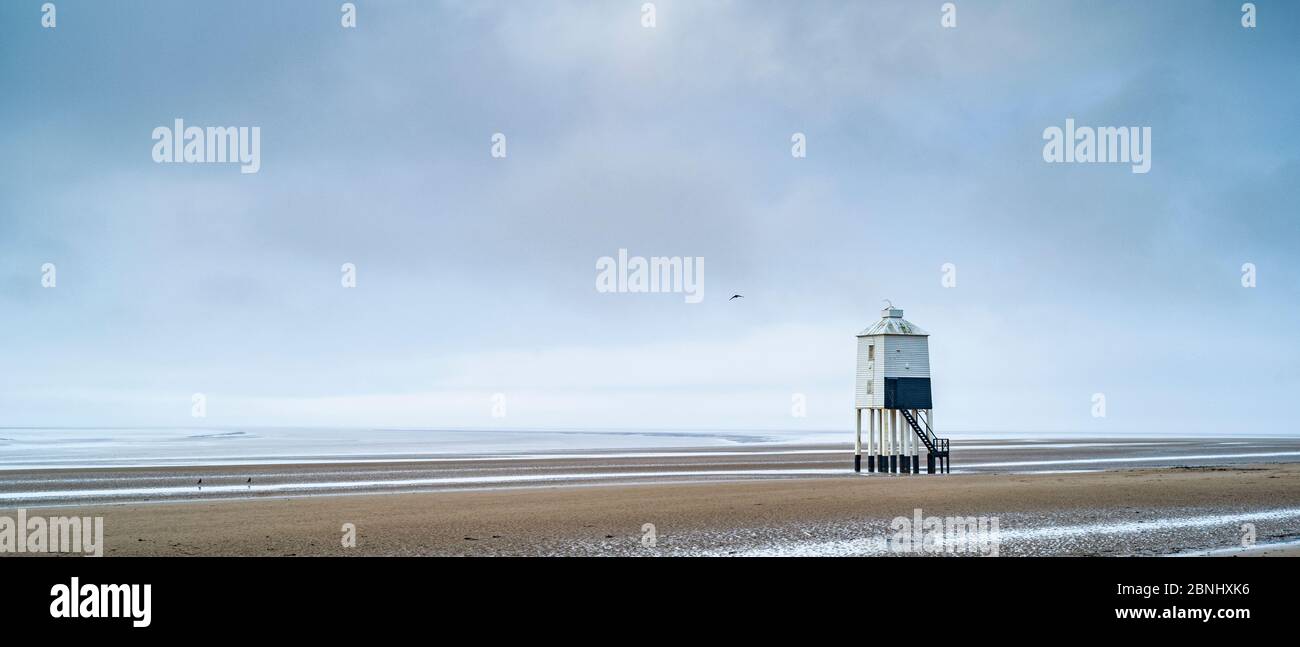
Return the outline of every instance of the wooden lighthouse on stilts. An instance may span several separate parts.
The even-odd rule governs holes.
[[[919,452],[922,445],[927,451],[927,474],[949,472],[949,439],[937,437],[934,431],[927,333],[904,319],[902,310],[891,306],[882,310],[882,319],[857,335],[857,371],[855,401],[857,424],[854,465],[855,472],[861,472],[863,416],[864,409],[868,416],[867,472],[919,474]]]

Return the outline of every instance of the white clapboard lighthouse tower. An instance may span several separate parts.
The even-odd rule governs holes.
[[[919,456],[921,445],[927,450],[927,472],[933,474],[938,466],[940,472],[948,472],[949,443],[947,439],[937,437],[933,430],[933,413],[928,346],[928,333],[903,318],[903,311],[891,305],[882,310],[881,320],[857,334],[857,363],[855,405],[857,424],[854,466],[855,472],[861,472],[863,414],[865,409],[868,419],[867,454],[867,472],[898,473],[919,473]]]

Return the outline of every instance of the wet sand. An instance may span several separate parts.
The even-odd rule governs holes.
[[[630,484],[581,484],[339,496],[283,497],[145,504],[88,505],[47,509],[28,505],[29,514],[104,516],[106,555],[856,555],[897,554],[888,543],[894,517],[935,516],[995,516],[999,522],[999,555],[1156,555],[1240,545],[1242,523],[1254,524],[1260,545],[1300,538],[1300,464],[1271,464],[1040,474],[977,474],[938,476],[839,476]],[[357,547],[342,546],[344,523],[357,527]]]
[[[1300,556],[1300,547],[1290,542],[1282,546],[1264,546],[1241,550],[1236,556],[1249,557],[1295,557]]]
[[[1204,550],[1193,550],[1178,554],[1179,557],[1295,557],[1300,556],[1300,540],[1289,540],[1278,542],[1273,542],[1260,545],[1258,544],[1247,547],[1236,546],[1227,548]]]
[[[486,455],[392,456],[382,458],[348,457],[328,462],[250,463],[201,466],[162,466],[0,470],[0,508],[171,502],[444,491],[628,485],[663,483],[836,479],[851,476],[852,452],[850,445],[739,444],[732,447],[667,448],[573,453],[549,452]],[[1217,466],[1300,461],[1300,439],[1082,439],[1051,441],[953,441],[952,477],[991,473],[1005,474],[1068,473],[1148,467]],[[907,478],[902,476],[862,475],[866,478]]]
[[[1149,439],[1000,440],[955,442],[952,475],[852,474],[852,450],[846,445],[741,444],[734,447],[670,448],[567,453],[362,457],[332,462],[0,470],[0,515],[25,507],[29,514],[104,516],[107,555],[899,555],[890,525],[896,518],[996,517],[998,555],[1160,555],[1180,553],[1291,555],[1295,548],[1283,543],[1300,538],[1300,439]],[[1242,550],[1243,524],[1253,524],[1259,549]],[[342,546],[343,525],[357,527],[357,547]],[[902,553],[928,552],[904,544]]]

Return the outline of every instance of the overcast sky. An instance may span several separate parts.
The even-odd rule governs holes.
[[[938,430],[1251,433],[1293,430],[1300,415],[1300,207],[1300,5],[1260,1],[1257,29],[1241,27],[1239,2],[957,2],[957,28],[942,29],[936,2],[658,2],[655,28],[642,27],[641,0],[586,2],[357,2],[357,28],[341,28],[339,2],[58,2],[56,29],[41,29],[39,1],[0,4],[0,426],[305,425],[458,428],[851,429],[855,333],[877,320],[885,298],[929,332]],[[151,131],[182,117],[189,125],[261,127],[261,172],[220,164],[154,164]],[[1092,126],[1150,126],[1152,170],[1134,175],[1126,164],[1045,164],[1042,131],[1070,119]],[[704,257],[704,301],[689,305],[680,294],[597,293],[595,262],[623,248],[633,255]],[[207,418],[191,418],[191,394],[207,395]],[[340,286],[340,265],[357,265],[357,288]],[[807,158],[791,157],[792,133],[807,134]],[[508,158],[489,155],[495,132],[507,136]],[[42,264],[56,264],[57,288],[42,288]],[[1242,264],[1255,263],[1258,287],[1242,287]],[[792,395],[806,395],[807,418],[791,416]],[[492,394],[505,394],[506,418],[492,418]],[[957,287],[941,286],[943,264],[956,265]],[[1093,393],[1106,394],[1106,418],[1093,418]]]

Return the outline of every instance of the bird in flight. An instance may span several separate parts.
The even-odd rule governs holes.
[[[735,294],[729,298],[729,301],[732,300],[739,298],[744,298],[743,295]]]

